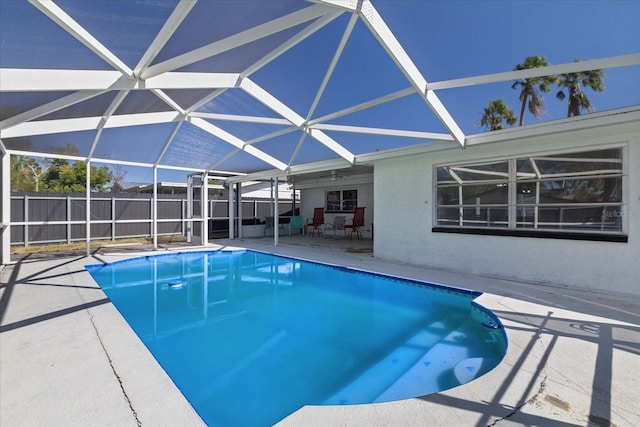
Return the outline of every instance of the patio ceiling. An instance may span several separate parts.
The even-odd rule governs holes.
[[[553,74],[640,65],[640,53],[533,69],[429,82],[413,61],[374,5],[378,2],[337,0],[203,1],[140,0],[114,3],[107,1],[7,1],[1,2],[2,45],[0,59],[0,149],[4,152],[190,171],[210,171],[240,174],[246,180],[327,171],[368,164],[374,159],[441,147],[465,147],[470,140],[439,95],[440,91]]]

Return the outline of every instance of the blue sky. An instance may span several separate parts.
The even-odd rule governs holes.
[[[373,0],[374,5],[426,79],[430,82],[509,71],[532,55],[544,55],[551,65],[571,62],[575,59],[596,59],[640,52],[640,1],[467,1]],[[2,51],[0,65],[42,68],[64,68],[73,63],[89,69],[110,69],[105,63],[29,5],[23,6],[13,0],[2,1]],[[410,86],[408,82],[378,45],[366,27],[360,22],[355,28],[313,118]],[[61,0],[59,4],[132,67],[171,11],[172,4],[156,0],[79,1]],[[349,17],[345,15],[250,77],[305,117]],[[438,95],[465,134],[482,133],[477,124],[489,100],[500,98],[517,114],[519,110],[518,91],[511,88],[511,81],[495,84],[437,91]],[[336,120],[331,123],[443,132],[443,128],[418,97],[414,96]],[[192,12],[193,24],[205,20],[217,30],[213,33],[201,25],[186,25],[185,33],[177,33],[160,58],[180,52],[180,40],[203,44],[216,34],[227,34],[249,23],[240,20],[236,6],[249,3],[201,0]],[[172,125],[157,125],[144,142],[143,132],[104,131],[101,142],[106,145],[110,138],[116,141],[111,148],[98,147],[95,154],[116,159],[153,162],[163,145],[162,133],[170,132]],[[602,93],[586,92],[597,112],[640,103],[640,66],[605,71],[606,90]],[[203,107],[203,111],[236,114],[263,115],[266,108],[241,94]],[[556,87],[545,96],[547,112],[542,121],[566,117],[566,102],[555,100]],[[229,122],[217,122],[225,130],[247,139],[269,131],[264,128]],[[297,139],[290,135],[281,139],[260,143],[257,147],[277,157],[279,148],[296,146]],[[162,102],[134,93],[125,104],[131,113],[139,107],[163,108]],[[55,144],[73,143],[88,150],[93,136],[55,135]],[[177,158],[194,147],[199,133],[186,128],[183,135],[190,145],[167,152]],[[126,181],[151,181],[151,170],[131,169]],[[103,111],[113,97],[105,96],[77,109]],[[307,152],[301,152],[300,159],[333,155],[320,145]],[[202,152],[200,163],[210,165],[217,154],[215,147],[226,143],[213,142],[211,150]],[[159,171],[159,180],[179,181],[184,179],[184,172]],[[367,142],[356,136],[344,144],[357,154]],[[245,48],[238,63],[251,62],[257,45]],[[231,67],[233,50],[217,59],[221,67]],[[251,161],[245,154],[229,159],[230,164]],[[261,14],[267,14],[274,3],[261,2]],[[196,70],[216,62],[207,60],[193,65]],[[290,2],[287,7],[295,10],[308,4]],[[229,10],[235,10],[238,19],[224,19]],[[277,37],[259,42],[263,45],[279,43]],[[92,4],[107,14],[102,16],[91,12]],[[524,124],[536,123],[536,119],[527,113]],[[199,93],[185,94],[185,99],[199,99]],[[392,142],[387,139],[378,143],[383,150]],[[30,48],[26,57],[19,49],[26,44]],[[12,97],[27,103],[31,96]],[[40,136],[31,142],[47,145]],[[193,34],[202,34],[203,40],[196,42]],[[185,51],[197,47],[184,44]],[[255,13],[247,19],[260,20]],[[294,29],[280,35],[289,36]],[[126,141],[127,135],[137,142]],[[305,150],[313,147],[305,142]]]
[[[571,62],[575,59],[594,59],[640,52],[640,2],[628,0],[598,1],[382,1],[373,2],[428,81],[436,81],[512,70],[516,64],[522,63],[528,55],[543,55],[551,65]],[[502,97],[512,110],[519,111],[518,91],[511,89],[510,81],[469,91],[472,98],[462,106],[461,101],[447,90],[438,93],[467,133],[476,133],[469,125],[480,113],[488,100]],[[615,69],[605,72],[605,93],[586,92],[597,110],[601,111],[640,103],[640,66],[626,69]],[[566,115],[566,105],[555,99],[556,88],[545,96],[549,118],[560,118]],[[536,119],[527,115],[524,123],[532,123]],[[462,92],[467,90],[453,89]]]
[[[374,4],[402,45],[428,81],[438,81],[512,70],[529,55],[544,55],[550,64],[566,63],[578,59],[594,59],[640,52],[640,1],[468,1],[374,0]],[[405,87],[406,82],[390,62],[386,62],[381,51],[362,53],[360,49],[370,36],[365,30],[355,31],[318,108],[318,113],[327,112],[350,105]],[[490,99],[502,98],[515,114],[519,112],[518,90],[511,89],[511,81],[489,85],[439,91],[438,95],[466,134],[483,132],[477,125],[483,110]],[[284,70],[299,70],[300,59],[293,54],[279,66],[264,70],[265,86],[274,88],[274,93],[294,107],[300,106],[299,113],[304,116],[314,91],[310,91],[305,102],[300,102],[303,87],[317,85],[324,73],[324,69],[313,70],[309,65],[297,88],[294,71],[282,78]],[[640,66],[623,69],[612,69],[605,72],[605,92],[586,91],[597,112],[640,103]],[[406,119],[409,110],[400,108],[384,109],[377,117],[374,110],[370,119],[380,126],[396,122],[409,125],[429,121],[419,109],[414,121]],[[541,120],[559,119],[566,116],[566,103],[555,99],[556,87],[544,96],[548,113]],[[313,40],[318,44],[316,56],[323,52],[329,57],[335,47],[328,48],[318,45],[327,40]],[[536,119],[527,112],[525,124],[536,123]],[[354,78],[361,73],[371,74],[367,80]],[[379,89],[370,93],[363,87],[373,85]],[[258,72],[254,79],[260,81],[262,76]],[[365,119],[362,125],[374,125]],[[351,118],[342,120],[347,124]]]

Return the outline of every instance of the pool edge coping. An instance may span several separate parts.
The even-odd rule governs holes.
[[[469,391],[478,388],[489,389],[494,379],[488,378],[505,370],[511,371],[511,365],[504,367],[506,359],[517,356],[500,318],[492,312],[491,305],[497,300],[507,298],[498,295],[406,277],[309,259],[250,248],[227,247],[186,250],[175,250],[163,252],[154,252],[143,254],[113,254],[117,260],[95,264],[83,264],[83,267],[90,266],[97,268],[107,264],[124,263],[137,259],[142,259],[154,256],[173,256],[182,253],[225,252],[240,252],[247,251],[324,265],[349,271],[356,271],[388,278],[405,280],[422,285],[430,285],[443,290],[462,293],[473,296],[471,303],[483,311],[487,311],[498,320],[502,332],[506,338],[507,347],[501,362],[490,371],[468,383],[446,390],[422,396],[387,402],[349,405],[306,405],[279,420],[274,426],[321,425],[313,423],[315,419],[327,420],[337,415],[340,419],[351,417],[345,412],[351,412],[367,417],[380,417],[382,412],[394,422],[402,420],[404,413],[414,413],[416,407],[432,406],[430,399],[437,400],[439,396],[468,399]],[[128,333],[133,334],[138,343],[138,347],[152,358],[154,363],[189,407],[191,414],[185,414],[189,419],[195,414],[201,421],[202,425],[206,425],[197,412],[168,375],[143,342],[137,335],[110,300],[109,304],[128,329]],[[543,378],[537,378],[535,392],[514,403],[516,407],[531,399],[542,384]],[[82,272],[87,274],[105,296],[104,292],[94,280],[87,268]],[[507,417],[508,413],[501,401],[500,408]]]

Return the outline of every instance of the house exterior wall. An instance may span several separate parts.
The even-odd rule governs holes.
[[[639,279],[640,275],[640,122],[628,123],[468,147],[464,150],[455,149],[381,161],[375,164],[374,181],[376,236],[374,243],[374,253],[377,258],[467,273],[579,288],[640,295]],[[542,238],[459,234],[432,232],[434,210],[433,167],[441,164],[479,161],[489,159],[615,146],[626,146],[625,164],[627,177],[623,198],[626,204],[623,220],[627,221],[628,243],[623,243]]]
[[[374,212],[373,183],[368,183],[351,185],[341,182],[339,185],[314,188],[309,188],[301,190],[301,215],[306,223],[313,215],[314,208],[319,207],[326,207],[325,198],[325,192],[329,190],[351,190],[356,189],[358,192],[358,207],[365,207],[365,226],[360,230],[364,238],[372,238],[372,227]],[[347,212],[343,213],[325,213],[325,223],[332,223],[335,216],[341,215],[347,217],[348,219],[353,217],[353,212]]]

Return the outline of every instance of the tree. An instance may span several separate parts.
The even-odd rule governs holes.
[[[582,87],[589,87],[593,90],[599,92],[604,91],[604,72],[601,70],[591,70],[582,72],[562,74],[557,83],[560,89],[556,95],[557,98],[562,101],[567,97],[563,89],[567,89],[568,95],[568,108],[567,117],[579,116],[583,112],[589,112],[593,111],[593,107],[590,101],[583,91]],[[579,59],[575,59],[574,62],[579,62]]]
[[[82,192],[86,191],[87,164],[83,161],[76,161],[72,163],[65,159],[55,159],[47,170],[44,178],[45,190],[55,192]],[[113,174],[107,166],[103,166],[99,167],[91,166],[90,189],[93,191],[106,191],[109,185],[113,180]]]
[[[513,126],[517,121],[517,120],[513,113],[504,103],[502,99],[491,100],[488,107],[484,109],[482,117],[479,123],[480,126],[483,126],[490,131],[499,130],[504,129],[503,122],[504,120],[508,125]]]
[[[523,126],[525,109],[528,101],[528,108],[530,112],[536,119],[540,119],[541,115],[546,111],[544,102],[542,92],[549,92],[551,84],[557,83],[558,78],[554,76],[544,76],[542,77],[526,78],[517,80],[513,83],[512,88],[522,87],[519,97],[521,103],[521,107],[519,119],[519,126]],[[543,56],[530,56],[525,59],[524,63],[516,65],[514,71],[536,68],[545,67],[549,65]]]
[[[28,191],[75,192],[86,192],[86,173],[87,167],[86,162],[81,161],[71,162],[65,159],[39,159],[18,155],[12,155],[10,169],[11,191]],[[114,180],[114,175],[107,166],[96,167],[91,165],[91,173],[90,190],[95,191],[106,191]]]
[[[52,162],[46,158],[39,161],[35,158],[22,155],[12,155],[10,161],[10,171],[11,191],[33,191],[37,192],[41,190],[41,183],[49,166]]]
[[[40,158],[17,155],[11,155],[11,191],[28,191],[75,192],[86,192],[86,181],[87,167],[86,162],[82,161],[71,162],[67,159],[57,158]],[[116,179],[122,179],[127,172],[119,169],[117,177],[107,166],[96,167],[91,165],[91,175],[90,190],[95,191],[106,191]],[[80,149],[75,144],[67,144],[63,146],[50,147],[46,150],[56,154],[74,156],[80,156]],[[25,145],[31,142],[25,141]]]
[[[113,188],[120,184],[124,179],[128,172],[123,165],[119,164],[113,164],[111,167],[112,179],[109,186],[113,192]],[[110,151],[104,155],[108,159],[113,159],[113,153],[114,152]]]
[[[36,191],[37,184],[34,178],[33,170],[37,167],[39,167],[38,163],[34,159],[21,155],[11,155],[10,164],[10,175],[11,191]]]

